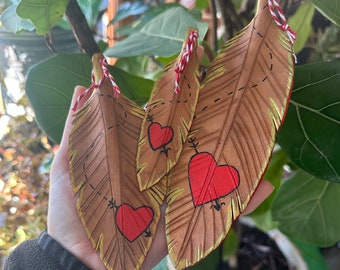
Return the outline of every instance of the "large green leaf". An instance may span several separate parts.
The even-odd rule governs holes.
[[[139,19],[135,20],[131,23],[126,25],[125,24],[117,29],[115,29],[116,33],[120,35],[121,36],[128,36],[132,34],[136,33],[152,20],[160,14],[164,12],[169,9],[180,6],[180,4],[174,3],[170,3],[166,4],[163,4],[159,6],[155,6],[153,7],[148,9]]]
[[[311,1],[314,5],[320,12],[334,23],[339,26],[340,26],[340,5],[339,0],[311,0]]]
[[[26,85],[25,89],[29,99],[35,111],[37,121],[47,135],[56,142],[60,142],[66,117],[68,113],[73,92],[75,86],[80,85],[89,86],[92,65],[91,60],[87,55],[77,54],[79,55],[60,55],[53,57],[34,66],[30,70],[27,76]]]
[[[294,43],[294,47],[295,53],[297,53],[302,50],[312,31],[312,21],[314,14],[314,7],[308,2],[304,2],[306,3],[302,3],[292,17],[289,18],[288,22],[291,28],[298,33],[296,41]]]
[[[282,148],[294,163],[318,178],[325,179],[336,182],[340,182],[340,93],[339,89],[340,81],[340,61],[334,61],[336,62],[311,64],[296,67],[295,72],[295,84],[285,122],[280,132],[277,137]]]
[[[180,52],[188,27],[194,27],[198,29],[201,41],[203,39],[207,30],[207,24],[195,20],[183,7],[174,7],[162,13],[149,22],[138,32],[133,34],[105,51],[105,55],[112,57],[124,57],[140,55],[155,55],[167,57],[174,55]]]
[[[32,67],[28,74],[26,82],[26,92],[33,107],[36,115],[36,118],[41,127],[48,136],[56,142],[60,142],[66,117],[70,107],[71,99],[75,85],[83,85],[89,87],[90,83],[92,64],[89,56],[82,54],[73,54],[69,55],[58,55],[40,63]],[[153,85],[153,81],[131,75],[124,71],[114,67],[109,67],[111,73],[114,77],[117,83],[125,95],[139,104],[144,104],[148,99]]]
[[[282,184],[272,205],[272,218],[278,222],[278,228],[290,237],[322,247],[333,245],[340,240],[340,215],[338,215],[338,208],[340,204],[340,184],[327,181],[323,181],[311,175],[304,171],[298,170],[296,174]]]
[[[114,77],[116,82],[119,86],[123,94],[135,102],[139,105],[144,105],[148,100],[150,96],[153,87],[154,81],[133,75],[130,74],[125,71],[120,69],[113,66],[109,67],[111,73]]]
[[[65,12],[67,6],[70,0],[21,0],[16,10],[18,15],[23,18],[31,20],[35,26],[38,34],[44,34],[48,32],[52,27],[58,24],[61,20]]]

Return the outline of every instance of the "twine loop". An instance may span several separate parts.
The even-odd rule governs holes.
[[[276,0],[268,0],[268,4],[271,15],[272,15],[273,19],[280,29],[286,32],[287,32],[287,34],[292,45],[293,44],[294,44],[295,39],[296,41],[297,36],[296,32],[293,31],[288,24],[286,18],[282,9],[279,4]]]
[[[195,30],[191,30],[189,33],[185,46],[184,51],[180,59],[176,68],[175,69],[176,76],[175,83],[175,87],[174,91],[176,95],[180,92],[180,88],[179,84],[181,76],[190,60],[190,58],[193,52],[194,46],[197,43],[198,39],[198,32]]]
[[[118,98],[118,97],[121,92],[119,88],[109,70],[107,67],[107,62],[105,58],[100,56],[99,61],[102,71],[103,71],[102,76],[96,84],[94,73],[92,69],[91,76],[91,86],[87,89],[80,95],[79,96],[76,101],[72,108],[74,112],[77,108],[82,98],[87,94],[91,92],[96,88],[99,88],[104,80],[109,77],[110,82],[111,82],[114,94],[114,98]]]

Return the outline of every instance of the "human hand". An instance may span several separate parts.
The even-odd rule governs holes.
[[[100,258],[99,254],[94,249],[86,233],[78,215],[76,204],[77,199],[72,193],[70,182],[68,150],[68,138],[71,130],[73,118],[71,111],[67,118],[61,144],[57,154],[54,159],[51,170],[50,179],[50,190],[48,216],[48,233],[66,249],[89,267],[97,270],[106,269]],[[167,253],[167,246],[165,232],[165,222],[164,211],[162,211],[160,221],[150,250],[142,266],[144,270],[150,269],[160,261]],[[263,200],[269,196],[273,189],[272,185],[267,181],[262,180],[254,195],[243,214],[251,213]],[[80,95],[84,92],[86,88],[78,86],[75,91],[71,105],[73,104]],[[86,96],[82,99],[82,103],[86,100]]]

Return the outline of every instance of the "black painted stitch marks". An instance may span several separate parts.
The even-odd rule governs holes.
[[[274,58],[274,55],[267,41],[265,41],[265,35],[259,32],[255,26],[254,24],[252,28],[257,38],[261,39],[265,46],[268,64],[266,67],[267,68],[267,72],[255,82],[250,82],[247,84],[240,87],[235,90],[225,90],[227,98],[230,96],[234,95],[236,93],[244,91],[247,89],[255,89],[261,87],[263,83],[267,82],[269,79],[274,68],[273,62]],[[214,105],[224,100],[224,96],[216,98],[213,101]],[[197,109],[200,111],[206,111],[208,108],[207,104],[202,107]],[[269,5],[267,5],[263,8],[265,8]],[[195,114],[194,118],[195,120],[196,116]]]
[[[107,128],[108,130],[119,127],[120,125],[124,126],[125,125],[127,121],[128,115],[126,111],[124,111],[124,116],[118,115],[117,116],[117,123],[111,123],[113,124],[108,123]],[[97,93],[98,97],[105,97],[111,100],[117,104],[123,111],[124,109],[124,105],[116,98],[110,94],[107,94]]]

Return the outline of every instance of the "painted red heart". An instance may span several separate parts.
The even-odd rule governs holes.
[[[153,211],[151,207],[145,206],[139,207],[135,209],[129,205],[124,203],[119,206],[116,213],[116,223],[119,230],[130,242],[132,242],[145,232],[153,219]]]
[[[162,127],[162,125],[156,122],[152,122],[148,129],[148,136],[150,145],[153,150],[156,150],[170,143],[173,138],[173,131],[171,127],[169,126]]]
[[[188,170],[189,180],[194,205],[198,206],[225,196],[230,193],[238,187],[239,183],[239,175],[237,170],[233,166],[225,165],[217,165],[215,159],[211,154],[206,152],[202,152],[192,156],[189,162],[189,166]]]

